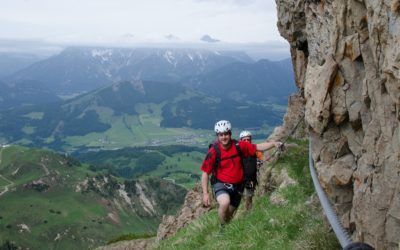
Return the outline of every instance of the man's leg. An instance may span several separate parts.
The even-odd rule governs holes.
[[[223,194],[219,194],[216,199],[219,205],[218,210],[218,214],[220,222],[222,225],[230,221],[232,214],[230,207],[230,198],[229,194],[225,193],[221,193]]]
[[[236,211],[240,204],[242,198],[242,194],[243,190],[241,190],[235,189],[234,191],[230,193],[230,203],[228,217],[226,218],[230,219],[228,221],[234,217]]]
[[[245,198],[245,202],[246,210],[250,210],[252,207],[252,196],[246,196]]]
[[[245,187],[243,195],[245,202],[245,206],[246,210],[249,210],[250,203],[250,199],[249,188]]]
[[[249,181],[245,183],[244,192],[243,194],[245,202],[245,207],[247,211],[251,209],[252,207],[252,199],[254,195],[254,183],[253,181]]]
[[[245,190],[244,194],[245,200],[245,204],[246,210],[250,210],[252,207],[252,201],[254,194],[254,188],[250,187],[246,187]]]
[[[229,207],[228,214],[227,219],[228,217],[228,222],[233,218],[235,213],[237,209],[238,208],[231,205]]]

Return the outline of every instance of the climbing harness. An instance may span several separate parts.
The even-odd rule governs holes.
[[[234,189],[234,185],[230,183],[223,183],[223,184],[227,189],[232,190]]]

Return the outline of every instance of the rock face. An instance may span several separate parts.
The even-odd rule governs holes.
[[[305,101],[305,120],[308,125],[312,141],[312,153],[322,184],[345,224],[352,233],[354,241],[363,241],[379,249],[397,249],[400,241],[400,82],[400,2],[396,0],[276,0],[278,11],[278,27],[282,36],[289,42],[295,74],[296,84]]]
[[[215,206],[215,204],[208,208],[203,207],[202,202],[202,189],[200,183],[187,193],[183,206],[176,216],[163,216],[162,222],[160,224],[157,233],[157,240],[161,240],[166,238],[176,233],[178,229],[182,228],[186,225],[192,221],[196,219],[206,212],[207,212]]]
[[[303,97],[299,94],[294,94],[289,97],[288,102],[288,108],[286,113],[284,117],[282,126],[276,127],[271,135],[267,139],[267,141],[276,141],[278,140],[283,141],[289,136],[300,139],[305,138],[307,132],[304,121],[303,116],[304,118],[304,109],[305,101]]]

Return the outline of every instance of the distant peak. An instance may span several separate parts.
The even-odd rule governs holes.
[[[207,35],[203,35],[200,39],[202,41],[210,43],[220,42],[220,40],[212,38],[212,37],[206,34]]]
[[[166,39],[170,41],[179,41],[182,40],[178,37],[173,35],[173,34],[169,34],[165,36]]]

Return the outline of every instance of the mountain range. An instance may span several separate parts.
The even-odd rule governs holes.
[[[289,59],[275,62],[267,60],[254,61],[244,53],[239,51],[213,51],[197,49],[152,49],[148,48],[134,49],[98,48],[81,48],[74,47],[68,48],[57,55],[35,63],[2,79],[2,92],[0,98],[1,106],[0,110],[21,105],[49,103],[56,101],[60,97],[67,98],[118,82],[125,81],[141,80],[163,82],[178,82],[185,86],[201,91],[209,95],[225,99],[232,99],[238,101],[279,102],[285,105],[288,95],[295,91],[292,67]],[[31,97],[27,95],[34,90]]]
[[[72,47],[64,50],[59,54],[33,64],[4,78],[4,82],[14,82],[24,80],[35,80],[43,83],[51,90],[59,94],[68,94],[89,91],[118,81],[147,80],[165,82],[175,82],[187,76],[191,76],[206,73],[233,62],[241,61],[244,62],[252,62],[252,59],[243,52],[233,51],[212,51],[200,49],[164,49],[142,48],[135,49],[121,48],[96,48]]]

